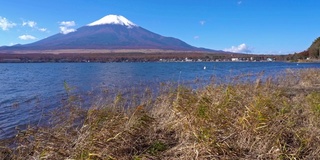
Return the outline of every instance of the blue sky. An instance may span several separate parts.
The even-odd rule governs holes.
[[[37,0],[3,0],[0,4],[0,46],[6,45],[30,43],[69,29],[76,29],[99,19],[110,14],[122,15],[134,23],[153,32],[166,36],[175,37],[180,39],[194,46],[220,50],[224,50],[242,52],[249,52],[257,54],[284,54],[302,51],[308,48],[314,39],[320,36],[320,0],[89,0],[54,0],[49,1]]]

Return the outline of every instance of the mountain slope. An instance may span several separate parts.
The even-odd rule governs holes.
[[[319,58],[320,54],[320,37],[318,37],[318,38],[314,40],[314,41],[308,49],[307,51],[309,52],[309,56],[313,58]]]
[[[108,15],[98,20],[80,28],[73,32],[66,34],[60,33],[39,41],[30,44],[19,46],[13,47],[16,49],[30,49],[34,50],[55,49],[161,49],[168,50],[207,51],[211,50],[200,48],[194,47],[178,39],[170,37],[165,37],[147,30],[135,24],[122,16],[112,15]]]
[[[137,27],[129,28],[122,25],[110,24],[107,25],[85,26],[80,28],[75,32],[70,33],[65,35],[60,33],[50,37],[31,44],[25,45],[27,47],[46,49],[165,49],[182,50],[184,49],[189,50],[193,50],[197,48],[191,46],[184,42],[175,38],[167,37],[162,36],[149,31],[141,27]]]
[[[313,62],[316,61],[318,62],[320,57],[320,37],[316,38],[318,39],[315,39],[308,49],[298,53],[295,53],[291,55],[289,55],[288,59],[290,59],[292,61],[305,61],[305,60]]]

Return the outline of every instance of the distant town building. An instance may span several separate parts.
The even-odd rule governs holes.
[[[188,59],[186,56],[185,61],[186,62],[192,62],[192,59]]]
[[[236,62],[234,61],[239,61],[239,58],[231,58],[231,61]]]

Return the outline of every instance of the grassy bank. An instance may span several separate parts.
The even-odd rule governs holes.
[[[158,96],[154,97],[149,89],[139,95],[134,95],[128,98],[119,93],[116,97],[94,105],[88,110],[79,108],[76,97],[70,95],[69,103],[58,111],[52,121],[52,127],[29,127],[27,131],[22,131],[13,139],[0,142],[0,159],[131,159],[135,160],[150,159],[320,159],[320,69],[306,69],[304,70],[287,70],[285,74],[264,80],[258,78],[254,83],[234,80],[232,84],[222,84],[218,85],[213,82],[205,87],[194,90],[185,86],[174,87],[163,85]]]

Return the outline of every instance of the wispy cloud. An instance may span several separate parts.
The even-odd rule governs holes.
[[[60,25],[59,29],[60,27],[60,32],[63,34],[67,34],[73,32],[74,32],[77,30],[71,27],[73,27],[77,24],[73,21],[62,21],[61,23],[60,21]]]
[[[19,44],[17,43],[11,43],[7,46],[13,46]]]
[[[75,22],[76,21],[63,21],[59,23],[61,24],[60,25],[68,27],[72,27],[76,25]]]
[[[224,49],[224,51],[238,53],[250,53],[252,52],[250,48],[244,43],[242,44],[241,44],[237,46],[233,46],[230,48]]]
[[[195,38],[196,40],[201,38],[199,37],[201,36],[194,36],[194,40]]]
[[[31,35],[22,35],[18,37],[19,39],[24,40],[34,40],[37,38]]]
[[[42,32],[46,32],[48,30],[45,28],[38,28],[38,30]]]
[[[60,32],[63,34],[66,34],[77,31],[75,29],[62,26],[58,27],[60,28]]]
[[[242,4],[242,1],[238,1],[237,4],[240,5]]]
[[[40,28],[38,27],[36,22],[34,21],[23,21],[22,24],[22,26],[26,26],[37,30],[42,32],[46,32],[47,30],[47,28]]]
[[[23,21],[22,26],[28,26],[32,28],[35,28],[37,24],[35,21]]]
[[[9,30],[8,29],[13,27],[17,25],[16,24],[7,20],[6,18],[0,16],[0,28],[5,31],[5,30]]]
[[[200,25],[205,25],[206,21],[202,20],[198,23],[200,23]]]

